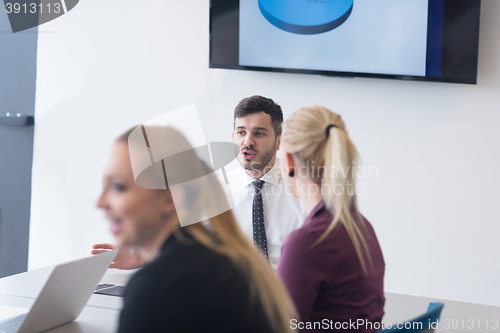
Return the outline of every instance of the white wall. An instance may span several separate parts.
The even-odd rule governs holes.
[[[104,218],[94,205],[100,190],[100,172],[113,138],[127,128],[175,108],[194,103],[198,105],[208,141],[230,140],[233,108],[241,98],[255,94],[269,96],[281,104],[287,117],[298,107],[313,104],[325,105],[341,114],[366,166],[377,166],[379,176],[362,180],[367,192],[360,199],[361,210],[376,229],[386,260],[386,291],[500,306],[500,241],[500,225],[497,209],[500,196],[499,151],[500,97],[500,20],[500,1],[483,0],[478,86],[466,85],[372,79],[342,79],[317,76],[208,69],[208,0],[185,1],[157,0],[85,0],[65,16],[42,26],[39,38],[35,142],[29,268],[36,268],[87,255],[93,242],[111,241]]]

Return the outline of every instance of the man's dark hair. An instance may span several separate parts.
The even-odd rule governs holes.
[[[256,95],[242,99],[236,107],[234,111],[234,121],[239,117],[243,117],[250,114],[256,113],[263,112],[271,116],[272,125],[274,129],[275,136],[281,135],[282,131],[283,115],[281,107],[271,99],[257,95]]]

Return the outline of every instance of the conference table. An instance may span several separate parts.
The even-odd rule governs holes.
[[[118,323],[118,319],[123,302],[121,297],[93,294],[90,298],[87,304],[78,318],[73,322],[48,331],[52,333],[82,333],[86,332],[101,333],[117,332]],[[55,266],[51,266],[22,273],[0,279],[0,305],[10,305],[24,307],[31,307],[53,270]],[[109,283],[117,285],[126,285],[128,281],[135,271],[122,271],[114,269],[109,269],[99,283]]]
[[[500,307],[475,304],[392,293],[385,292],[386,300],[384,322],[394,325],[399,322],[403,322],[424,313],[430,302],[441,302],[445,304],[437,332],[500,332]],[[79,317],[73,322],[48,331],[52,333],[105,333],[116,332],[120,311],[123,305],[121,297],[93,294]],[[0,305],[11,305],[25,307],[30,307],[40,292],[55,266],[30,271],[0,279]],[[135,271],[122,271],[109,268],[100,283],[108,283],[118,285],[126,285],[128,281]]]

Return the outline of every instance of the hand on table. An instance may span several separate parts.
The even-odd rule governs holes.
[[[138,268],[142,267],[144,263],[137,253],[133,248],[129,247],[123,247],[119,249],[119,250],[115,258],[111,264],[109,268],[113,268],[125,270],[129,270]],[[92,248],[91,254],[94,255],[114,250],[115,248],[114,244],[104,243],[94,244]]]

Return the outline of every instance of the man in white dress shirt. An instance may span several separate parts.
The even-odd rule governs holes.
[[[237,198],[233,211],[240,227],[249,240],[255,242],[258,248],[264,248],[262,251],[275,271],[278,265],[282,245],[289,234],[300,227],[304,220],[304,213],[300,201],[287,191],[281,176],[279,164],[276,153],[279,149],[283,119],[281,107],[272,100],[261,96],[251,96],[240,101],[234,111],[234,130],[232,134],[233,142],[241,148],[237,158],[242,168],[228,172],[228,178],[233,196]],[[141,267],[142,263],[133,249],[121,249],[110,268],[131,269]],[[92,254],[97,254],[115,248],[112,244],[102,243],[93,245]],[[259,218],[254,220],[253,215],[260,209],[264,222]],[[260,181],[261,189],[257,195],[253,183]],[[258,219],[262,224],[255,224]],[[256,239],[261,240],[260,244]]]
[[[244,234],[259,247],[255,238],[257,236],[254,232],[257,226],[253,219],[256,209],[255,188],[252,183],[259,180],[263,181],[261,190],[263,209],[263,226],[267,242],[267,255],[271,265],[275,270],[278,264],[282,245],[289,234],[300,227],[304,219],[302,207],[299,200],[287,191],[281,176],[281,172],[276,154],[279,149],[283,119],[281,107],[272,100],[261,96],[252,96],[242,100],[236,107],[234,113],[234,130],[232,134],[233,142],[241,148],[237,158],[242,168],[228,172],[228,178],[233,192],[238,189],[244,193],[233,209],[236,218]]]

